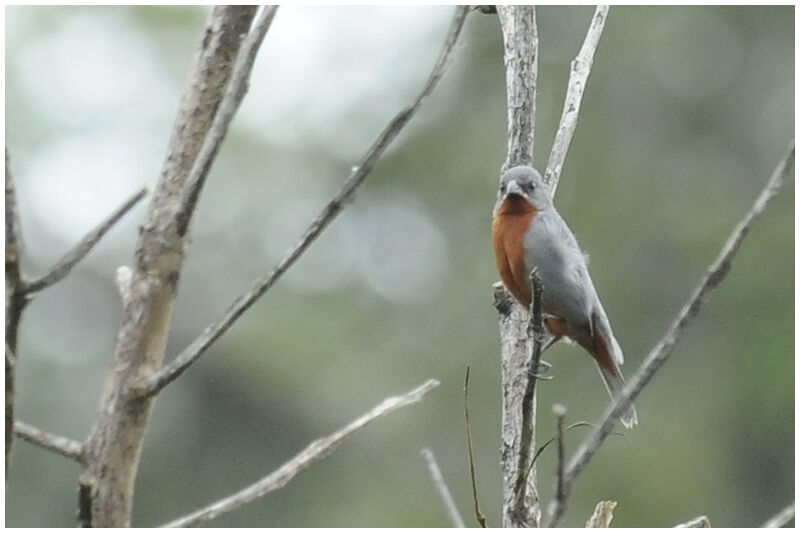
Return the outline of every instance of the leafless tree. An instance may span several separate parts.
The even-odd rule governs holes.
[[[209,326],[179,354],[163,365],[173,308],[191,230],[193,214],[209,172],[233,118],[246,93],[254,59],[276,15],[277,7],[229,6],[212,9],[191,69],[157,185],[152,191],[140,189],[42,276],[31,280],[22,269],[23,242],[18,215],[18,205],[8,150],[6,154],[6,463],[7,471],[14,436],[80,463],[78,511],[81,525],[100,527],[130,526],[138,463],[155,397],[207,351],[298,259],[348,204],[389,146],[426,101],[446,71],[470,8],[457,7],[441,52],[428,79],[412,102],[393,117],[336,193],[271,272],[253,282],[252,287],[233,302],[221,318]],[[119,267],[116,278],[124,313],[94,426],[83,442],[54,435],[14,418],[15,370],[19,363],[18,328],[27,304],[35,294],[62,280],[116,223],[149,194],[149,204],[131,266]],[[536,419],[535,372],[530,372],[541,322],[536,306],[542,294],[534,281],[534,312],[523,309],[499,286],[495,286],[495,303],[500,315],[503,393],[501,454],[503,481],[503,526],[538,526],[544,514],[548,525],[556,526],[566,511],[575,480],[611,431],[620,414],[631,404],[669,355],[682,330],[699,311],[704,298],[724,279],[740,243],[794,168],[794,141],[759,197],[738,226],[669,329],[571,460],[563,458],[563,410],[557,411],[559,462],[556,497],[545,514],[539,501],[534,460]],[[496,10],[503,35],[508,93],[508,156],[502,168],[533,163],[533,150],[538,49],[535,8],[531,6],[498,6]],[[185,526],[202,524],[284,486],[300,471],[327,455],[346,438],[373,421],[419,400],[439,383],[431,378],[405,394],[388,398],[331,435],[316,440],[275,471],[239,491],[164,525]],[[593,16],[583,45],[572,65],[562,116],[544,176],[554,196],[579,113],[582,97],[609,9],[599,5]],[[463,524],[431,452],[424,454],[453,524]],[[615,502],[601,502],[586,525],[601,527],[610,524]],[[709,524],[702,516],[681,526],[693,527]],[[768,523],[785,523],[790,507]],[[492,6],[475,6],[478,11],[494,13]]]

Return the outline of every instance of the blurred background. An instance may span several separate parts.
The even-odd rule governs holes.
[[[490,525],[499,525],[500,492],[499,455],[500,397],[497,316],[491,304],[491,284],[498,279],[490,243],[491,210],[506,145],[505,82],[498,18],[475,13],[469,17],[453,63],[439,87],[373,172],[353,202],[300,261],[191,370],[159,396],[144,446],[136,493],[134,525],[155,526],[233,492],[275,469],[313,439],[335,430],[385,398],[434,377],[443,383],[420,403],[378,421],[292,481],[286,488],[210,523],[215,526],[449,526],[419,450],[431,446],[464,517],[473,525],[462,394],[465,367],[472,365],[470,401],[479,495]],[[584,98],[581,115],[555,201],[590,258],[593,278],[626,356],[625,373],[631,375],[671,322],[783,154],[794,131],[794,7],[612,7]],[[347,176],[388,120],[417,93],[439,53],[454,7],[286,7],[281,8],[258,56],[250,90],[212,170],[195,219],[193,239],[181,280],[167,356],[172,358],[277,261]],[[706,513],[714,526],[757,526],[794,499],[794,185],[791,181],[747,238],[728,277],[681,339],[672,357],[637,402],[641,425],[623,437],[610,437],[577,483],[564,525],[582,526],[599,500],[618,500],[615,526],[669,526]],[[40,274],[143,183],[155,184],[189,68],[210,7],[6,7],[6,141],[18,187],[27,273]],[[92,424],[121,314],[113,279],[117,266],[130,263],[145,205],[134,210],[67,279],[36,297],[22,319],[17,380],[17,417],[54,433],[83,440]],[[6,526],[74,526],[78,465],[17,440],[6,490]],[[560,114],[571,61],[582,43],[593,7],[542,7],[537,10],[540,40],[535,162],[544,167]],[[539,439],[553,435],[552,403],[568,407],[567,422],[597,420],[609,402],[599,375],[584,351],[560,344],[546,354],[556,379],[540,383]],[[554,490],[555,449],[548,449],[539,460],[540,493],[549,502]],[[576,428],[566,436],[570,455],[588,431]]]

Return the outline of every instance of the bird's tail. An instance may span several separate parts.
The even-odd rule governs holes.
[[[620,394],[625,385],[624,379],[618,366],[614,362],[612,370],[606,368],[598,363],[598,368],[608,391],[612,399],[616,399]],[[632,403],[629,408],[621,415],[620,420],[625,427],[629,429],[635,427],[638,423],[637,413]]]
[[[620,395],[625,385],[624,379],[619,365],[623,359],[621,348],[612,334],[605,328],[609,332],[605,335],[596,323],[593,355],[610,396],[614,400]],[[621,415],[620,420],[625,427],[629,429],[635,427],[638,422],[637,414],[633,404]],[[610,342],[606,342],[606,338],[610,338]]]

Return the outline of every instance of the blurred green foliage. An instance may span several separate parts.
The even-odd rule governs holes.
[[[215,526],[449,526],[418,450],[431,446],[463,515],[472,523],[462,401],[464,367],[471,364],[471,414],[481,503],[491,525],[500,523],[498,330],[489,287],[497,279],[488,229],[499,168],[505,156],[505,93],[501,38],[496,17],[472,14],[455,60],[442,84],[360,191],[354,203],[289,274],[188,372],[158,398],[141,461],[133,523],[155,526],[232,492],[274,469],[317,436],[329,433],[384,398],[436,376],[443,384],[421,403],[374,424],[280,491],[213,522]],[[794,7],[613,7],[597,53],[556,203],[590,257],[592,275],[626,355],[625,372],[630,375],[662,334],[786,150],[794,125]],[[575,486],[565,525],[581,526],[599,500],[617,499],[616,526],[668,526],[705,513],[714,526],[756,526],[794,499],[794,185],[791,181],[747,238],[728,277],[678,344],[672,358],[638,400],[639,428],[607,441]],[[284,8],[267,38],[247,102],[220,154],[202,198],[175,314],[168,355],[177,353],[273,263],[338,186],[384,122],[418,89],[439,50],[452,8],[415,7],[417,33],[391,33],[391,16],[407,16],[401,7],[384,17],[380,8]],[[56,195],[77,186],[65,179],[86,174],[89,159],[37,168],[55,144],[85,133],[118,140],[121,126],[134,124],[115,171],[83,184],[87,192],[118,183],[123,192],[155,180],[192,54],[201,35],[205,8],[143,7],[6,7],[6,135],[19,188],[28,272],[41,272],[75,241],[58,230],[90,206],[98,221],[117,201],[86,202],[85,194]],[[23,318],[17,380],[17,413],[21,420],[80,439],[91,428],[120,313],[113,282],[114,268],[131,261],[141,207],[66,280],[35,299]],[[66,526],[74,524],[78,467],[64,459],[16,441],[6,493],[7,526]],[[543,167],[560,114],[569,69],[592,12],[591,7],[540,7],[538,13],[541,47],[535,161]],[[560,344],[546,354],[556,379],[541,384],[538,436],[553,434],[552,403],[567,405],[567,422],[598,419],[608,401],[597,372],[581,349]],[[86,59],[79,46],[95,32],[118,32],[122,65],[97,63],[115,74],[141,53],[163,90],[110,86],[79,108],[59,107]],[[392,53],[375,72],[359,73],[372,84],[347,106],[348,84],[290,68],[327,41],[340,47],[327,66],[334,73],[378,45]],[[355,28],[368,19],[382,24],[356,37],[334,27],[317,39],[303,31],[313,18],[324,27],[326,16]],[[302,82],[318,97],[285,113],[263,107]],[[539,479],[545,502],[554,493],[554,449],[540,458]],[[574,451],[586,430],[577,428],[567,436],[567,454]],[[75,91],[97,91],[93,80],[76,80]],[[49,65],[53,43],[64,53],[58,65]],[[69,41],[58,41],[67,28],[77,28]],[[107,109],[97,100],[119,96]]]

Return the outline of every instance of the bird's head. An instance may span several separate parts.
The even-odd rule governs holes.
[[[529,166],[516,166],[506,171],[501,177],[494,211],[495,215],[502,210],[512,212],[529,210],[531,206],[538,212],[552,205],[548,190],[544,183],[543,179],[537,170]]]

